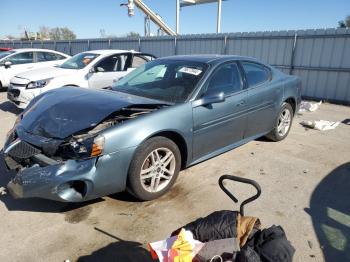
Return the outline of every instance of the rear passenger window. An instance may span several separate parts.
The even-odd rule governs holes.
[[[54,53],[48,52],[36,52],[37,56],[37,62],[43,62],[59,60],[64,59],[64,57],[60,55]]]
[[[242,62],[242,65],[244,69],[249,86],[250,87],[252,87],[258,85],[267,81],[270,79],[270,70],[264,66],[259,64],[247,62]]]
[[[136,68],[143,64],[147,62],[148,61],[144,58],[140,56],[135,55],[133,58],[132,66],[130,67],[135,68]]]
[[[224,92],[225,95],[233,93],[241,90],[242,88],[240,73],[239,69],[236,63],[231,63],[233,64],[226,64],[219,67],[213,74],[209,81],[209,83],[207,87],[207,93],[215,93]]]

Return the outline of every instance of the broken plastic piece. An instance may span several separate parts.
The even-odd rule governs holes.
[[[6,195],[7,193],[6,188],[4,187],[0,187],[0,195]]]
[[[302,121],[300,124],[306,127],[314,129],[321,131],[324,131],[334,129],[341,123],[339,122],[335,122],[323,120],[318,120],[320,121]]]

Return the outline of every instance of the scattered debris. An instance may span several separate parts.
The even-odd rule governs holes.
[[[284,217],[284,213],[279,211],[276,211],[275,214],[280,217]]]
[[[126,216],[130,216],[134,215],[130,213],[126,213],[120,212],[122,213],[118,213],[115,215]]]
[[[253,156],[256,154],[253,152],[251,152],[250,155]]]
[[[308,169],[306,169],[304,170],[303,171],[304,174],[308,173]]]
[[[303,122],[299,123],[305,127],[318,130],[320,131],[324,131],[334,129],[340,124],[340,122],[336,122],[323,120],[319,120],[317,121],[301,121]]]
[[[260,175],[266,175],[266,171],[265,173],[264,169],[261,168],[260,171]]]
[[[315,258],[315,255],[311,254],[310,256],[311,258]]]
[[[350,125],[350,118],[346,119],[344,119],[341,123],[348,125]]]
[[[314,103],[306,101],[302,101],[300,105],[299,112],[303,112],[307,111],[312,112],[316,111],[320,106],[322,103],[322,101],[318,102],[319,103]]]
[[[313,245],[311,241],[309,240],[308,239],[308,244],[311,250],[313,247]]]
[[[6,188],[4,187],[0,187],[0,195],[6,195],[7,193]]]

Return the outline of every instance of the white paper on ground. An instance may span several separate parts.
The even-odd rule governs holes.
[[[317,121],[303,121],[300,123],[304,126],[318,130],[323,131],[334,129],[340,124],[340,122],[336,122],[323,120],[319,120]]]
[[[307,111],[312,112],[316,111],[320,106],[322,103],[322,101],[318,102],[319,103],[314,103],[306,101],[302,101],[300,105],[299,112],[303,112]]]

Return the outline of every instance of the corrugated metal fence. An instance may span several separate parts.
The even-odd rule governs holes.
[[[73,55],[82,51],[98,49],[131,49],[154,54],[159,57],[172,55],[189,54],[234,54],[254,57],[262,61],[275,66],[287,73],[301,76],[303,83],[303,96],[315,99],[323,99],[343,103],[350,104],[350,29],[319,29],[317,30],[283,31],[263,32],[193,35],[186,35],[175,37],[159,37],[123,38],[105,39],[88,39],[69,41],[0,41],[0,47],[26,48],[31,47],[52,49]]]

